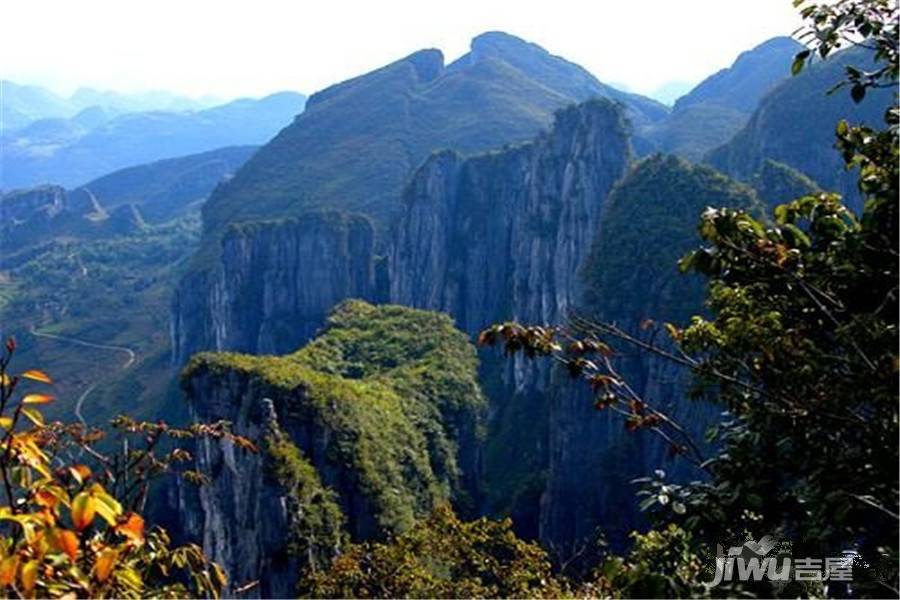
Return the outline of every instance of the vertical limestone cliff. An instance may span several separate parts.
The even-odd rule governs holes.
[[[628,136],[619,108],[610,101],[595,100],[557,112],[552,129],[532,142],[465,159],[451,151],[435,154],[415,173],[405,193],[406,210],[396,228],[388,255],[391,300],[399,304],[448,311],[463,330],[473,333],[501,318],[533,322],[558,322],[579,295],[578,270],[592,242],[601,205],[615,182],[623,175],[630,159]]]
[[[337,303],[346,298],[373,299],[375,295],[374,240],[372,227],[364,217],[317,211],[297,218],[274,222],[257,222],[232,227],[224,237],[216,265],[208,269],[199,269],[185,278],[177,289],[173,303],[172,342],[174,364],[183,365],[194,352],[205,350],[229,350],[256,353],[282,353],[296,349],[311,338]]]
[[[297,352],[283,356],[257,356],[229,353],[202,353],[195,356],[183,372],[182,383],[193,419],[205,422],[228,419],[237,433],[258,441],[263,450],[257,454],[238,450],[228,441],[201,441],[195,452],[195,467],[211,480],[192,497],[188,490],[180,490],[183,534],[201,540],[205,551],[226,569],[233,589],[256,579],[261,583],[250,593],[262,597],[292,597],[300,566],[323,562],[339,548],[346,535],[353,540],[379,538],[404,530],[440,503],[452,502],[463,515],[470,511],[475,490],[484,399],[477,382],[476,353],[463,334],[453,328],[448,316],[396,306],[375,307],[360,301],[348,301],[334,309],[321,336]]]
[[[583,293],[578,273],[598,230],[599,216],[607,195],[626,170],[631,156],[627,128],[617,104],[599,99],[557,113],[552,129],[532,142],[465,159],[450,151],[435,154],[415,173],[405,193],[406,210],[396,227],[388,254],[391,300],[400,304],[449,312],[461,329],[473,335],[493,323],[510,319],[530,323],[560,323]],[[483,354],[482,379],[491,398],[491,411],[484,455],[482,511],[512,515],[522,533],[538,536],[541,496],[547,484],[551,395],[549,363],[501,359],[493,353]]]
[[[709,206],[727,206],[758,210],[759,204],[754,191],[705,166],[693,165],[676,157],[656,155],[634,165],[607,200],[600,217],[599,231],[581,272],[586,286],[581,312],[615,325],[644,342],[668,349],[671,343],[661,323],[682,324],[703,311],[704,283],[699,277],[678,272],[678,259],[702,243],[696,232],[702,212]],[[686,480],[703,476],[683,459],[669,455],[668,446],[650,431],[627,432],[621,417],[597,410],[585,386],[567,386],[560,380],[562,390],[551,402],[549,474],[541,515],[541,537],[569,555],[601,531],[614,548],[627,544],[629,532],[641,523],[633,479],[652,475],[656,469],[663,469],[671,480]],[[703,433],[718,409],[703,402],[689,400],[690,373],[673,362],[616,339],[608,340],[620,354],[615,361],[618,372],[643,399],[677,420],[702,444]]]

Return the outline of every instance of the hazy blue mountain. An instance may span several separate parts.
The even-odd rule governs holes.
[[[96,106],[121,112],[143,112],[157,110],[177,111],[192,110],[201,110],[222,103],[210,98],[196,99],[164,91],[156,91],[132,93],[123,93],[86,87],[82,87],[76,90],[68,100],[73,109],[78,110]]]
[[[20,85],[8,80],[0,80],[3,101],[0,105],[0,119],[3,131],[19,128],[39,119],[57,117],[67,117],[73,114],[65,99],[42,87],[30,85]]]
[[[675,102],[675,109],[679,110],[695,104],[706,103],[730,107],[748,114],[755,109],[761,97],[790,75],[790,68],[793,56],[803,48],[801,44],[789,37],[776,37],[740,54],[730,67],[723,69],[707,78]]]
[[[256,145],[221,148],[199,154],[164,160],[116,171],[79,187],[67,190],[59,185],[46,185],[0,194],[0,251],[17,252],[36,244],[45,244],[59,238],[73,238],[92,239],[132,233],[148,225],[158,224],[198,210],[200,204],[220,181],[232,175],[256,150]]]
[[[550,124],[554,110],[589,98],[603,95],[623,102],[632,123],[651,123],[664,117],[668,110],[658,102],[606,86],[579,66],[555,56],[540,47],[504,33],[490,32],[473,39],[470,52],[446,67],[440,50],[423,50],[377,70],[333,86],[311,96],[305,113],[256,154],[230,183],[218,189],[204,208],[205,228],[215,236],[230,222],[295,215],[312,208],[327,207],[364,212],[383,226],[401,209],[400,192],[407,175],[435,150],[448,147],[468,154],[528,139]]]
[[[196,99],[164,91],[129,93],[99,90],[87,87],[80,88],[67,98],[38,85],[24,85],[3,79],[0,83],[2,87],[3,101],[0,110],[0,120],[3,124],[2,131],[7,132],[24,127],[38,120],[50,118],[69,118],[89,108],[97,107],[111,113],[140,112],[159,110],[173,111],[200,110],[222,103],[209,97]]]
[[[150,223],[162,222],[197,208],[220,182],[229,178],[257,151],[258,146],[232,146],[192,155],[162,160],[116,171],[85,184],[83,188],[91,191],[107,209],[113,209],[126,204],[138,207],[143,219]]]
[[[768,159],[788,165],[811,179],[823,189],[838,192],[848,198],[852,206],[858,206],[859,196],[856,186],[857,174],[845,171],[843,161],[834,147],[834,128],[841,119],[854,123],[865,123],[876,127],[882,125],[885,111],[894,97],[895,89],[872,90],[860,104],[854,104],[846,88],[829,94],[829,90],[844,79],[846,65],[852,65],[864,70],[872,68],[872,55],[863,49],[849,49],[814,65],[779,85],[763,98],[745,127],[726,144],[710,152],[706,160],[721,170],[741,180],[749,181]]]
[[[86,108],[70,119],[41,120],[3,136],[4,166],[0,189],[24,188],[46,183],[72,187],[118,169],[167,158],[187,155],[233,145],[257,145],[266,142],[303,110],[305,98],[298,93],[282,92],[257,100],[243,99],[200,111],[162,111],[116,114],[97,108]]]
[[[655,129],[652,135],[661,150],[698,160],[708,151],[726,142],[744,126],[761,98],[779,83],[790,76],[790,66],[794,56],[803,46],[789,37],[776,37],[740,54],[732,65],[708,77],[686,94],[676,100],[671,115],[664,125]]]

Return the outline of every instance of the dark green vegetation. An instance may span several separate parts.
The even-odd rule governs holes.
[[[685,320],[702,305],[703,289],[699,279],[685,280],[675,269],[679,259],[697,244],[698,239],[686,234],[691,231],[699,216],[708,207],[729,207],[751,209],[758,205],[753,191],[707,166],[691,164],[673,156],[657,155],[640,161],[613,191],[603,209],[600,228],[603,234],[597,237],[583,271],[589,283],[585,304],[606,320],[624,323],[638,322],[664,309],[666,319]]]
[[[773,207],[783,203],[785,199],[801,197],[822,191],[817,184],[806,176],[785,164],[766,159],[760,168],[748,182],[757,194],[761,202],[768,206]]]
[[[4,165],[0,188],[7,190],[50,183],[65,186],[77,186],[115,170],[173,157],[205,152],[228,146],[259,144],[266,142],[303,110],[304,96],[291,92],[282,92],[258,100],[242,99],[204,110],[179,112],[167,111],[139,112],[111,115],[100,109],[91,109],[72,118],[37,121],[22,129],[3,133],[2,142],[4,149]]]
[[[448,506],[442,505],[429,517],[388,543],[366,543],[349,546],[325,572],[309,572],[299,586],[302,597],[337,598],[511,598],[559,597],[564,590],[555,579],[545,553],[538,545],[517,539],[510,520],[496,522],[484,519],[468,522],[460,521]]]
[[[790,75],[790,67],[793,57],[803,46],[788,37],[777,37],[739,55],[731,67],[722,70],[709,77],[676,101],[670,116],[663,124],[655,127],[651,136],[661,150],[683,156],[692,160],[698,160],[708,151],[726,142],[744,126],[760,99]]]
[[[651,123],[664,117],[668,109],[650,100],[618,92],[600,83],[583,69],[526,42],[502,33],[488,33],[473,39],[471,52],[446,67],[438,50],[424,50],[378,70],[331,87],[311,97],[305,112],[247,163],[232,181],[218,190],[204,208],[205,250],[214,252],[222,231],[230,223],[261,218],[269,219],[323,207],[357,211],[373,216],[382,231],[402,208],[399,194],[409,172],[434,151],[447,147],[466,153],[486,150],[506,143],[529,139],[550,123],[553,110],[595,96],[611,96],[624,102],[635,124]]]
[[[282,431],[271,432],[265,443],[265,450],[268,455],[271,473],[277,485],[284,490],[289,512],[296,516],[288,536],[288,551],[299,558],[313,571],[325,567],[342,549],[342,545],[347,542],[344,530],[345,520],[334,492],[325,487],[314,467],[291,441],[285,438]]]
[[[202,353],[195,356],[181,374],[190,401],[202,412],[206,396],[199,390],[208,384],[223,385],[234,376],[246,381],[255,398],[272,398],[286,434],[310,429],[316,433],[297,436],[306,440],[325,434],[324,446],[314,444],[301,448],[329,485],[334,486],[344,511],[357,519],[348,523],[353,537],[379,535],[405,530],[440,503],[452,499],[465,508],[470,501],[472,473],[462,471],[463,446],[475,444],[479,435],[479,423],[485,403],[477,383],[477,362],[474,349],[445,315],[395,306],[375,307],[361,301],[345,301],[334,310],[322,334],[301,350],[286,356],[255,356],[226,353]],[[353,500],[368,507],[363,515],[350,501],[359,494],[366,500]]]

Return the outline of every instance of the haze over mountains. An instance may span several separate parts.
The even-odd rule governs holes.
[[[212,97],[196,99],[164,91],[148,92],[128,94],[85,87],[79,88],[67,98],[38,85],[23,85],[7,80],[0,80],[4,102],[0,108],[0,122],[6,132],[26,126],[37,120],[52,118],[70,118],[88,108],[98,107],[113,114],[126,112],[202,110],[223,103]]]
[[[33,107],[32,114],[45,115],[16,129],[6,128],[0,135],[0,142],[3,146],[3,168],[0,174],[0,189],[12,189],[47,183],[75,186],[118,169],[158,160],[208,151],[226,146],[263,144],[303,110],[305,96],[292,92],[282,92],[259,99],[241,99],[208,108],[194,109],[196,102],[164,94],[135,98],[80,89],[66,102],[40,88],[20,86],[6,83],[4,88],[10,111],[20,115],[26,108]],[[144,106],[170,107],[147,110]]]

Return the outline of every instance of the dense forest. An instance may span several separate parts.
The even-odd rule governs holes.
[[[670,105],[601,82],[586,69],[507,32],[477,35],[467,53],[447,65],[440,50],[423,50],[308,96],[289,92],[219,104],[166,94],[127,95],[84,89],[68,97],[4,81],[0,236],[0,594],[4,597],[473,598],[900,597],[900,303],[900,108],[897,93],[900,8],[895,0],[794,1],[804,28],[750,48]]]

